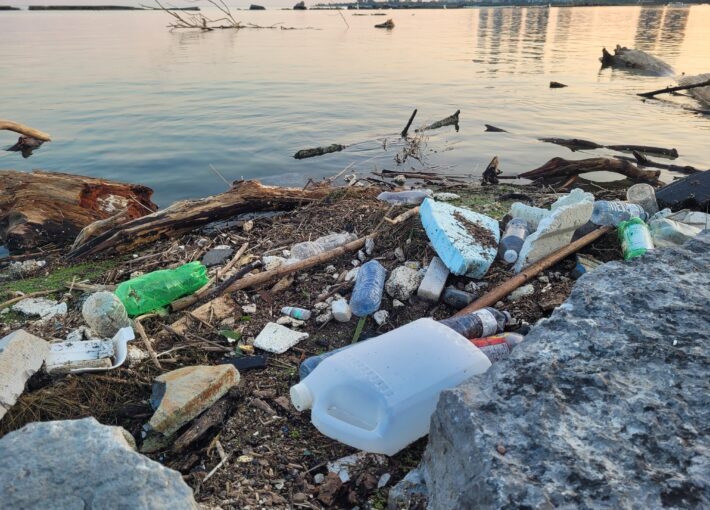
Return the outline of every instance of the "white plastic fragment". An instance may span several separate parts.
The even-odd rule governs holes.
[[[46,359],[46,371],[50,373],[59,372],[80,373],[112,370],[121,366],[126,360],[128,353],[128,342],[136,338],[132,327],[125,327],[120,329],[112,339],[56,342],[49,345],[50,349]]]
[[[284,353],[289,349],[308,337],[308,333],[302,332],[297,332],[285,327],[272,322],[269,322],[262,330],[254,341],[254,346],[259,349],[278,354]]]
[[[67,311],[67,307],[66,303],[59,303],[56,301],[44,298],[26,298],[13,305],[12,310],[26,315],[39,316],[41,320],[46,320],[58,315],[66,315]]]
[[[435,256],[430,263],[428,267],[425,275],[417,291],[417,295],[421,298],[429,301],[438,302],[449,275],[449,270],[440,258]]]
[[[348,322],[352,316],[352,312],[349,305],[347,301],[343,299],[333,301],[331,308],[333,316],[337,322]]]

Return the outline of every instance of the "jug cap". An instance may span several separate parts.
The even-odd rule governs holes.
[[[504,260],[509,263],[515,263],[518,257],[518,253],[515,250],[511,249],[509,249],[505,251],[504,256]]]
[[[303,411],[312,407],[313,403],[313,399],[310,391],[306,385],[302,383],[299,383],[291,387],[290,394],[292,403],[298,411]]]

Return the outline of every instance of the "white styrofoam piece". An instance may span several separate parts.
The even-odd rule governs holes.
[[[308,337],[308,333],[295,331],[270,321],[262,330],[254,341],[254,346],[265,351],[280,354],[286,351]]]

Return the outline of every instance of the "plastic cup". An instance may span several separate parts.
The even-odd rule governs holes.
[[[648,184],[636,184],[627,189],[627,201],[633,203],[640,205],[650,216],[659,211],[654,188]]]

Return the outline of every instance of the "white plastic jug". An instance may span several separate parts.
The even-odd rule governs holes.
[[[302,381],[291,388],[291,401],[298,410],[312,409],[311,419],[315,427],[326,436],[365,451],[393,455],[412,442],[428,433],[431,415],[434,411],[441,391],[455,386],[471,376],[485,372],[491,364],[487,357],[471,342],[448,327],[426,317],[402,327],[339,352],[325,359]]]

